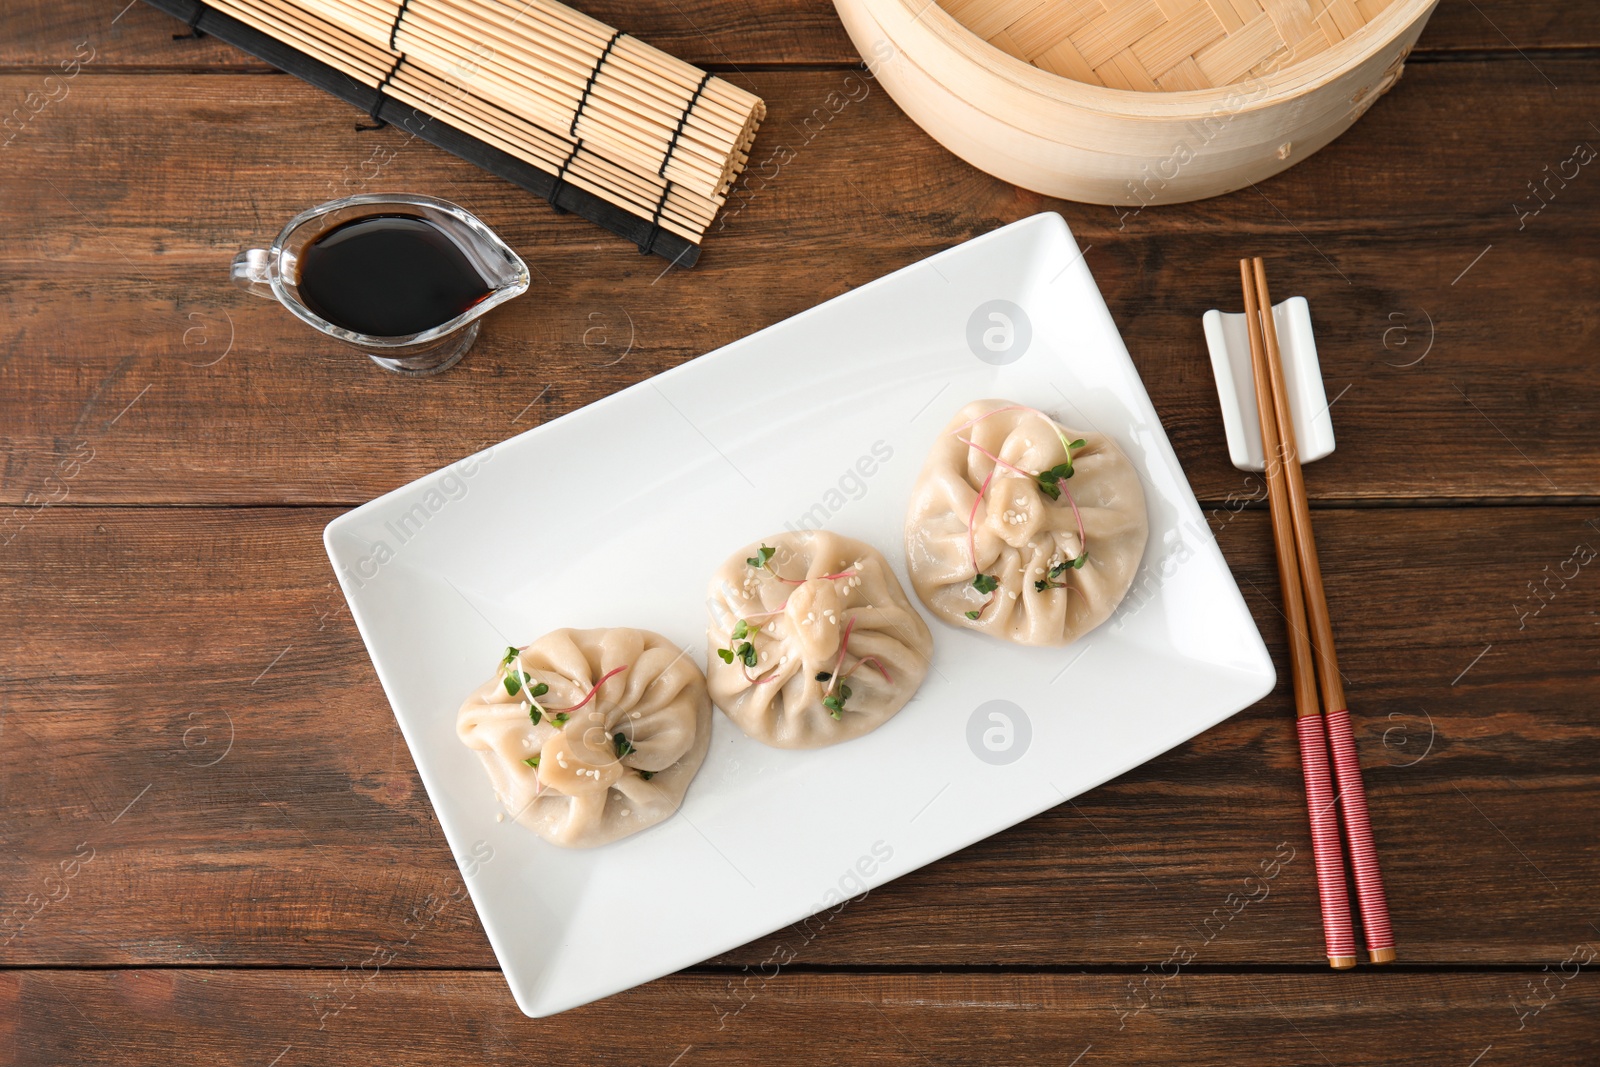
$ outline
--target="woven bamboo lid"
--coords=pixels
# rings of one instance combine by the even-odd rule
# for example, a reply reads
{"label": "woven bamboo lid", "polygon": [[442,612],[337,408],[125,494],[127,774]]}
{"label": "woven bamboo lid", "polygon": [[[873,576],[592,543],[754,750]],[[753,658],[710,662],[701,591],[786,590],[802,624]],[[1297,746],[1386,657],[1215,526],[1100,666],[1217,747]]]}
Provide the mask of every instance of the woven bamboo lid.
{"label": "woven bamboo lid", "polygon": [[1383,12],[1392,0],[940,0],[941,7],[975,34],[1005,52],[1053,74],[1091,85],[1147,92],[1200,90],[1225,86],[1300,62],[1345,40]]}

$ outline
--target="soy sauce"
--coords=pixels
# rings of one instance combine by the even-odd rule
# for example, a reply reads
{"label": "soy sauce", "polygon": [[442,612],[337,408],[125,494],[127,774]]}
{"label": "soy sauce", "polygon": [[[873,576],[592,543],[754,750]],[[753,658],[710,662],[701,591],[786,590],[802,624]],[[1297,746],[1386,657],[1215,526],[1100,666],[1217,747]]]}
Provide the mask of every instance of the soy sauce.
{"label": "soy sauce", "polygon": [[373,336],[390,337],[420,333],[455,318],[489,295],[493,289],[453,240],[431,222],[415,216],[378,215],[343,223],[320,236],[301,252],[298,270],[298,290],[301,301],[315,313],[338,327]]}

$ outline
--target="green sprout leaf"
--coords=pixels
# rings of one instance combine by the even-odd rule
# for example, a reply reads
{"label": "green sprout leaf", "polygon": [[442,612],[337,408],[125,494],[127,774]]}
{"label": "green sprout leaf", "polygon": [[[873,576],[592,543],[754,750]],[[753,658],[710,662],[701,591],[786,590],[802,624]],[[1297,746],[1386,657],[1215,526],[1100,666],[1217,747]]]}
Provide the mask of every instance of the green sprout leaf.
{"label": "green sprout leaf", "polygon": [[551,718],[552,722],[559,727],[563,727],[570,719],[570,714],[563,712],[555,714]]}
{"label": "green sprout leaf", "polygon": [[850,687],[841,680],[836,694],[825,696],[822,702],[824,707],[828,709],[831,716],[836,720],[841,720],[846,703],[852,695]]}
{"label": "green sprout leaf", "polygon": [[972,584],[978,592],[986,594],[993,593],[999,586],[999,581],[997,577],[985,574],[979,574],[975,576]]}
{"label": "green sprout leaf", "polygon": [[540,708],[536,705],[529,707],[529,713],[531,721],[534,725],[538,725],[541,721],[542,715]]}
{"label": "green sprout leaf", "polygon": [[973,610],[964,613],[967,619],[975,621],[979,619],[981,611]]}
{"label": "green sprout leaf", "polygon": [[1034,589],[1039,592],[1043,592],[1050,588],[1051,584],[1047,580],[1041,579],[1034,582]]}
{"label": "green sprout leaf", "polygon": [[538,769],[540,762],[540,755],[535,755],[528,758],[523,761],[528,767]]}
{"label": "green sprout leaf", "polygon": [[749,628],[746,620],[739,619],[731,635],[734,640],[739,640],[745,638],[749,632]]}
{"label": "green sprout leaf", "polygon": [[732,664],[734,660],[734,653],[732,649],[728,648],[721,648],[717,650],[718,656],[727,664]]}
{"label": "green sprout leaf", "polygon": [[1073,476],[1073,469],[1069,458],[1067,462],[1055,466],[1047,470],[1041,471],[1037,477],[1038,486],[1041,492],[1053,500],[1059,500],[1061,494],[1060,481]]}
{"label": "green sprout leaf", "polygon": [[738,648],[738,655],[745,667],[755,667],[757,664],[757,653],[752,643],[745,640]]}
{"label": "green sprout leaf", "polygon": [[623,733],[617,732],[612,738],[617,756],[620,759],[627,756],[635,751],[634,747]]}
{"label": "green sprout leaf", "polygon": [[775,552],[775,548],[764,545],[760,546],[757,556],[748,557],[746,561],[749,566],[759,569],[767,565],[771,559]]}
{"label": "green sprout leaf", "polygon": [[831,672],[825,671],[820,671],[815,676],[815,680],[820,683],[830,682],[832,676]]}
{"label": "green sprout leaf", "polygon": [[516,695],[526,684],[528,688],[527,695],[531,698],[536,698],[548,692],[548,686],[544,683],[534,683],[531,674],[512,666],[508,671],[503,683],[508,695]]}
{"label": "green sprout leaf", "polygon": [[502,666],[508,665],[517,657],[519,650],[513,647],[508,646],[505,654],[502,660]]}
{"label": "green sprout leaf", "polygon": [[637,771],[641,779],[648,781],[658,772],[643,770]]}

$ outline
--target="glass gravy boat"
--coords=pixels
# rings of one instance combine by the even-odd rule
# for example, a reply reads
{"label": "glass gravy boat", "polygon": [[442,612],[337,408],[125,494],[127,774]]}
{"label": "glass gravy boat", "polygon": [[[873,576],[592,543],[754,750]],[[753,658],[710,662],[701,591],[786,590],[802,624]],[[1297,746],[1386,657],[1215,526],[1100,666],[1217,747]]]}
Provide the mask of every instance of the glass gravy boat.
{"label": "glass gravy boat", "polygon": [[[478,335],[481,317],[491,309],[524,293],[531,284],[527,266],[495,233],[462,207],[441,199],[411,194],[363,194],[320,204],[291,219],[268,249],[249,249],[238,254],[231,265],[232,282],[256,295],[279,301],[295,315],[323,333],[359,349],[384,369],[414,377],[436,374],[454,365],[470,348]],[[361,219],[382,216],[411,216],[429,222],[450,239],[469,260],[489,288],[489,294],[457,316],[419,333],[395,336],[375,336],[346,329],[319,316],[304,303],[298,290],[298,265],[305,248],[336,227]]]}

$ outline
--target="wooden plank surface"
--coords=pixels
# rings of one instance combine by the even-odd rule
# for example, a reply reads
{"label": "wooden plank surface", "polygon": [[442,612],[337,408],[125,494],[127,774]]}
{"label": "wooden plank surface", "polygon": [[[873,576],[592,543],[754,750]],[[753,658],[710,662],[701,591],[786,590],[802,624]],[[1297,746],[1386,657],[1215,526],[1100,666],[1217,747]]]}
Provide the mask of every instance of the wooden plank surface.
{"label": "wooden plank surface", "polygon": [[0,977],[0,1004],[12,1004],[13,1029],[0,1035],[16,1044],[19,1064],[156,1061],[165,1065],[265,1064],[282,1067],[353,1061],[431,1067],[533,1062],[711,1067],[761,1063],[973,1067],[1010,1063],[1105,1065],[1167,1063],[1227,1067],[1239,1064],[1242,1033],[1262,1062],[1409,1067],[1420,1064],[1588,1063],[1600,1053],[1593,1017],[1600,1008],[1600,982],[1574,962],[1550,975],[1352,974],[1338,977],[1291,975],[963,975],[797,974],[676,976],[553,1018],[532,1021],[519,1016],[496,975],[453,972],[295,971],[23,972]]}
{"label": "wooden plank surface", "polygon": [[[854,65],[860,61],[828,0],[746,0],[734,6],[713,0],[678,0],[665,4],[639,4],[616,0],[587,0],[571,5],[688,61],[736,75],[745,68],[776,64]],[[23,66],[53,67],[87,40],[96,51],[96,65],[109,68],[264,69],[258,61],[213,39],[172,40],[184,27],[166,15],[130,0],[10,0],[0,7],[0,68]],[[1531,53],[1600,47],[1600,10],[1588,0],[1558,0],[1537,4],[1514,0],[1442,0],[1417,46],[1418,58],[1464,52]]]}
{"label": "wooden plank surface", "polygon": [[[12,310],[0,328],[0,390],[29,397],[3,428],[10,448],[0,498],[16,505],[50,494],[52,472],[85,440],[96,460],[70,487],[73,502],[358,503],[537,422],[562,414],[1000,224],[1053,208],[1070,221],[1199,496],[1217,501],[1241,490],[1244,478],[1229,465],[1199,318],[1209,306],[1237,307],[1236,257],[1253,251],[1271,258],[1276,293],[1310,299],[1340,448],[1307,476],[1317,500],[1600,498],[1592,414],[1600,405],[1600,323],[1589,311],[1600,282],[1600,194],[1585,170],[1533,217],[1514,211],[1525,184],[1568,158],[1600,105],[1600,67],[1565,57],[1542,63],[1567,87],[1552,93],[1515,62],[1422,64],[1341,141],[1282,176],[1229,197],[1132,215],[1041,198],[988,178],[933,145],[860,73],[779,72],[756,75],[773,111],[750,177],[694,271],[676,271],[505,183],[395,130],[355,134],[352,109],[285,77],[160,75],[81,77],[4,152],[14,224],[0,231],[0,295]],[[229,259],[309,203],[348,191],[425,188],[463,202],[506,236],[536,272],[531,293],[491,315],[475,352],[452,374],[422,383],[389,378],[305,328],[282,309],[224,284]],[[34,75],[7,75],[0,91],[20,90]]]}
{"label": "wooden plank surface", "polygon": [[[827,0],[584,2],[583,10],[762,93],[772,107],[746,178],[695,270],[682,273],[397,130],[356,133],[357,112],[209,38],[173,40],[174,20],[127,0],[13,0],[0,6],[0,110],[23,107],[0,134],[0,1012],[0,1063],[404,1064],[1099,1063],[1578,1064],[1600,1059],[1595,825],[1599,824],[1600,462],[1594,447],[1600,400],[1600,196],[1592,166],[1553,181],[1578,144],[1600,144],[1600,6],[1585,0],[1443,0],[1397,88],[1334,146],[1254,190],[1149,212],[1059,203],[991,180],[930,142],[865,75]],[[1403,964],[1334,976],[1322,967],[1303,800],[1284,691],[1091,793],[853,901],[821,925],[778,931],[681,974],[549,1020],[527,1021],[514,1008],[320,547],[320,529],[344,508],[952,245],[1045,209],[1069,219],[1278,665],[1287,667],[1261,484],[1228,466],[1198,316],[1236,303],[1236,257],[1269,256],[1277,294],[1310,298],[1340,449],[1307,473]],[[397,187],[455,198],[500,230],[536,271],[531,294],[494,314],[469,360],[441,379],[401,382],[319,342],[280,309],[225,287],[227,261],[310,202]],[[1244,880],[1289,855],[1263,894]]]}
{"label": "wooden plank surface", "polygon": [[[0,901],[62,899],[0,916],[0,964],[339,965],[372,939],[405,940],[418,902],[459,892],[460,880],[322,553],[319,530],[335,511],[54,507],[41,513],[8,548],[13,565],[0,571],[0,640],[5,642],[3,782],[6,850],[0,854]],[[1587,937],[1600,864],[1592,833],[1600,818],[1600,737],[1594,727],[1600,510],[1583,507],[1319,511],[1317,529],[1405,961],[1487,965],[1547,960]],[[1287,682],[1275,695],[1196,740],[1080,799],[894,883],[830,921],[800,957],[807,964],[1072,966],[1161,961],[1175,942],[1199,942],[1206,964],[1312,964],[1321,946]],[[1210,522],[1278,662],[1285,656],[1264,511],[1216,506]],[[401,966],[493,966],[471,908],[456,906],[409,943]],[[1294,858],[1264,894],[1218,929],[1213,909],[1231,909],[1281,843]],[[721,963],[759,965],[792,931],[728,954]],[[62,889],[47,880],[83,847],[93,856]]]}

